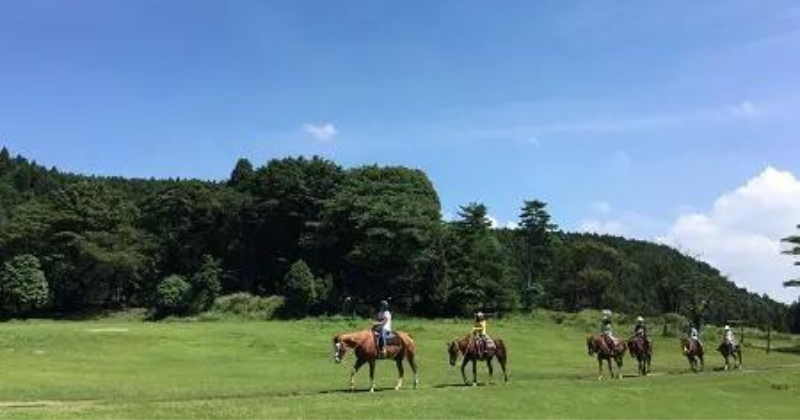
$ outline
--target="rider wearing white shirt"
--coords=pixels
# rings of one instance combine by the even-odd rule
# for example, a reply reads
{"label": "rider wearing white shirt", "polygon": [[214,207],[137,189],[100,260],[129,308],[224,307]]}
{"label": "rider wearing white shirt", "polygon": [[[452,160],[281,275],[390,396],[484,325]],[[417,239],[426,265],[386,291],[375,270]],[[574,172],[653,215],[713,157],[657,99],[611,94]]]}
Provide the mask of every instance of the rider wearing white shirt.
{"label": "rider wearing white shirt", "polygon": [[384,358],[386,355],[386,350],[385,348],[387,339],[391,337],[392,333],[392,316],[389,310],[388,302],[384,301],[381,301],[380,308],[373,326],[378,332],[378,345],[380,353]]}

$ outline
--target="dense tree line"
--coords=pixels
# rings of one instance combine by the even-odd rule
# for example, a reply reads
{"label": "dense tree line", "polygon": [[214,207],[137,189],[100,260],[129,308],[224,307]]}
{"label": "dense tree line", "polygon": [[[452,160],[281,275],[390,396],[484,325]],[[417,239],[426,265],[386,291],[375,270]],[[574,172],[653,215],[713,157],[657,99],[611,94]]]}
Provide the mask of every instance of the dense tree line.
{"label": "dense tree line", "polygon": [[286,296],[286,315],[299,316],[350,311],[368,311],[377,300],[390,299],[397,310],[427,316],[465,316],[477,310],[502,313],[539,307],[568,311],[597,308],[646,314],[677,312],[707,323],[736,319],[784,330],[798,324],[787,306],[738,288],[713,268],[663,245],[614,237],[564,233],[552,222],[545,203],[534,199],[521,204],[519,229],[492,229],[485,204],[471,203],[462,206],[456,221],[443,221],[438,194],[424,172],[402,167],[367,166],[347,169],[320,157],[275,159],[258,168],[241,158],[225,182],[104,178],[69,174],[46,168],[2,149],[0,156],[0,301],[3,316],[24,315],[34,310],[60,314],[100,308],[151,307],[155,314],[191,314],[207,309],[218,295],[241,292]]}

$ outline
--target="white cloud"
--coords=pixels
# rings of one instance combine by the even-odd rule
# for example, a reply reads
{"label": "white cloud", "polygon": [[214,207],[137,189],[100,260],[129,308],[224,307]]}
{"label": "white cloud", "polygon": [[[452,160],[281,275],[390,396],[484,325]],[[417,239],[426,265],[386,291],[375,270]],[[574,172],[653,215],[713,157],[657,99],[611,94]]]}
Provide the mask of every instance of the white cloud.
{"label": "white cloud", "polygon": [[794,231],[800,216],[800,181],[792,173],[768,167],[760,174],[735,190],[724,194],[715,201],[710,211],[703,213],[696,212],[679,217],[665,235],[657,239],[661,242],[689,251],[731,276],[737,284],[755,292],[768,294],[774,298],[788,303],[797,299],[797,290],[782,288],[782,282],[799,276],[790,259],[779,253],[783,248],[781,239]]}
{"label": "white cloud", "polygon": [[330,140],[337,134],[337,130],[332,123],[327,123],[319,125],[308,123],[303,125],[302,130],[311,135],[316,139],[322,141],[326,141]]}
{"label": "white cloud", "polygon": [[491,229],[492,228],[499,228],[501,224],[500,224],[499,220],[494,217],[490,215],[488,215],[485,217],[489,220]]}
{"label": "white cloud", "polygon": [[505,224],[505,228],[514,230],[519,228],[519,223],[511,221],[510,221]]}

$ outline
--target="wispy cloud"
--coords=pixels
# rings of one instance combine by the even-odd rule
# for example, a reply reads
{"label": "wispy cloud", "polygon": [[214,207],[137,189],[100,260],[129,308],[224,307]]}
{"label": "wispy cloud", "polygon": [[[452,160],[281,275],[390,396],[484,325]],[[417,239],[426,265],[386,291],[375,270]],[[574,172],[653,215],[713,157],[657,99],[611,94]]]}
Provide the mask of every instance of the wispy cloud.
{"label": "wispy cloud", "polygon": [[302,126],[302,130],[314,137],[316,139],[322,141],[328,141],[332,139],[338,132],[334,125],[329,122],[323,124],[317,125],[310,123],[305,124]]}
{"label": "wispy cloud", "polygon": [[[511,138],[536,146],[541,146],[545,140],[559,135],[590,134],[606,134],[659,131],[706,125],[730,124],[734,122],[746,123],[756,121],[762,121],[768,118],[779,118],[775,108],[746,98],[736,102],[692,109],[638,114],[634,113],[597,117],[588,113],[573,119],[510,124],[498,126],[489,123],[469,128],[461,128],[464,134],[476,137]],[[515,112],[522,112],[518,108]]]}
{"label": "wispy cloud", "polygon": [[738,104],[733,106],[727,107],[726,110],[729,116],[736,118],[742,118],[746,119],[753,118],[759,116],[761,112],[753,103],[748,100],[745,100]]}

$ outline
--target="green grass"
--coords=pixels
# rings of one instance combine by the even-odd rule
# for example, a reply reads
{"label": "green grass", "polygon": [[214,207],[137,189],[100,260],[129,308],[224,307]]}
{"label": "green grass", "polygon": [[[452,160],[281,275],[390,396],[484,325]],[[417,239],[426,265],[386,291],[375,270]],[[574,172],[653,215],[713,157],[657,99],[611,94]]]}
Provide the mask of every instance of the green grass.
{"label": "green grass", "polygon": [[[469,322],[396,320],[396,326],[412,334],[418,344],[422,389],[395,391],[396,369],[390,362],[378,363],[377,376],[379,393],[345,392],[352,355],[340,366],[331,361],[330,339],[333,334],[354,329],[347,321],[249,322],[187,322],[151,323],[114,319],[80,322],[13,322],[0,325],[0,418],[525,418],[800,418],[800,356],[745,348],[745,370],[732,372],[713,371],[723,364],[720,355],[709,354],[704,374],[691,374],[680,354],[678,339],[655,337],[654,377],[636,378],[634,361],[626,359],[626,379],[597,381],[597,362],[585,354],[585,322],[580,317],[561,319],[559,326],[545,313],[535,318],[492,321],[490,333],[505,338],[510,350],[510,384],[486,384],[486,368],[479,369],[479,388],[461,386],[460,372],[448,365],[444,342],[469,330]],[[369,386],[366,368],[357,375],[357,388],[364,390]],[[784,346],[797,345],[796,337],[784,337]]]}

